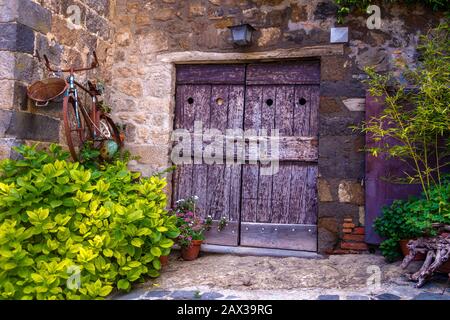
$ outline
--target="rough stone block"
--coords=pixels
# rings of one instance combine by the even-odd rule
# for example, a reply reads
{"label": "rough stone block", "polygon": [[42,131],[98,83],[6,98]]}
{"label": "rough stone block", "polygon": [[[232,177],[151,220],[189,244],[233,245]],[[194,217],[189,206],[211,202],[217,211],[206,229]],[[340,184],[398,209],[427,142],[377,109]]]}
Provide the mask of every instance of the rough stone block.
{"label": "rough stone block", "polygon": [[122,79],[124,80],[119,80],[114,84],[113,84],[115,88],[122,93],[129,96],[136,98],[142,97],[143,93],[142,83],[138,80]]}
{"label": "rough stone block", "polygon": [[329,217],[334,218],[339,218],[351,216],[356,218],[358,215],[358,206],[353,204],[336,202],[319,202],[318,211],[319,220],[323,218]]}
{"label": "rough stone block", "polygon": [[320,73],[322,81],[329,81],[344,80],[347,75],[347,62],[345,58],[341,56],[324,56],[321,60],[321,73]]}
{"label": "rough stone block", "polygon": [[343,181],[339,184],[338,193],[339,201],[342,202],[349,203],[353,203],[359,205],[365,204],[364,203],[364,189],[358,181]]}
{"label": "rough stone block", "polygon": [[364,146],[364,137],[354,136],[321,136],[319,142],[319,156],[318,165],[321,176],[327,179],[332,178],[350,178],[361,179],[364,175],[364,153],[359,150]]}
{"label": "rough stone block", "polygon": [[41,75],[42,69],[37,60],[33,56],[26,54],[18,53],[15,55],[16,57],[14,74],[14,78],[21,81],[26,82],[31,84],[32,82],[40,79]]}
{"label": "rough stone block", "polygon": [[192,17],[201,16],[205,15],[206,11],[206,6],[203,5],[201,1],[190,1],[189,8],[189,16]]}
{"label": "rough stone block", "polygon": [[126,149],[130,151],[131,155],[141,157],[138,159],[138,163],[143,164],[150,164],[154,166],[160,167],[167,166],[169,158],[168,159],[169,145],[158,146],[147,144],[128,144],[128,142],[125,146]]}
{"label": "rough stone block", "polygon": [[358,127],[364,119],[364,113],[359,112],[350,113],[348,112],[343,114],[319,115],[319,129],[321,136],[328,136],[351,135],[362,135],[358,130],[354,130],[353,126]]}
{"label": "rough stone block", "polygon": [[360,80],[354,79],[349,80],[335,81],[322,81],[320,88],[320,96],[334,97],[341,96],[361,98],[365,98],[365,90]]}
{"label": "rough stone block", "polygon": [[10,0],[0,0],[0,23],[8,22],[12,22],[17,18],[18,12],[18,1]]}
{"label": "rough stone block", "polygon": [[15,65],[15,57],[14,53],[7,51],[0,51],[0,79],[6,79],[11,80],[15,79],[14,73]]}
{"label": "rough stone block", "polygon": [[167,21],[172,19],[176,17],[176,12],[171,8],[161,8],[157,10],[153,12],[152,11],[153,19],[161,21]]}
{"label": "rough stone block", "polygon": [[11,80],[0,80],[0,109],[12,109],[14,105],[14,93],[15,81]]}
{"label": "rough stone block", "polygon": [[318,191],[319,201],[324,202],[328,202],[333,201],[333,197],[331,191],[329,182],[323,179],[319,179],[318,182]]}
{"label": "rough stone block", "polygon": [[110,6],[110,2],[112,1],[106,0],[83,0],[88,7],[96,11],[97,13],[101,15],[106,16],[109,14]]}
{"label": "rough stone block", "polygon": [[11,23],[6,23],[1,26],[0,31],[0,50],[19,51],[19,52],[34,53],[34,33],[32,29],[26,26],[21,24]]}
{"label": "rough stone block", "polygon": [[37,39],[36,42],[36,48],[43,57],[44,53],[53,64],[58,65],[61,63],[61,57],[63,53],[63,46],[58,43],[59,42],[53,41],[49,41],[47,37],[38,33],[39,34],[36,34]]}
{"label": "rough stone block", "polygon": [[320,20],[324,20],[330,17],[334,17],[336,14],[337,10],[337,6],[332,2],[319,2],[316,7],[313,14],[314,14],[315,19]]}
{"label": "rough stone block", "polygon": [[[10,119],[7,125],[5,134],[21,139],[25,139],[39,141],[43,141],[58,142],[59,136],[60,121],[43,115],[32,114],[25,112],[18,112],[12,111]],[[0,123],[4,123],[1,120]]]}
{"label": "rough stone block", "polygon": [[10,111],[4,110],[0,110],[0,136],[3,137],[6,133],[9,127],[9,125],[11,121],[12,116],[12,112]]}
{"label": "rough stone block", "polygon": [[52,17],[51,13],[48,9],[44,8],[40,5],[30,0],[18,0],[18,10],[17,21],[37,31],[45,34],[50,31],[51,27],[51,23]]}
{"label": "rough stone block", "polygon": [[337,98],[331,97],[322,97],[321,95],[320,99],[319,112],[320,115],[327,114],[332,114],[341,112],[342,110],[340,103],[337,102]]}
{"label": "rough stone block", "polygon": [[264,28],[259,30],[260,34],[257,40],[257,44],[259,47],[263,47],[273,45],[275,45],[278,41],[281,35],[281,28],[271,27],[269,28]]}
{"label": "rough stone block", "polygon": [[103,18],[95,13],[91,11],[87,11],[86,18],[86,27],[89,32],[99,35],[101,37],[106,40],[110,38],[110,28],[107,20]]}
{"label": "rough stone block", "polygon": [[19,82],[16,81],[14,84],[14,88],[13,95],[14,95],[13,102],[13,106],[23,111],[28,109],[28,104],[27,87]]}

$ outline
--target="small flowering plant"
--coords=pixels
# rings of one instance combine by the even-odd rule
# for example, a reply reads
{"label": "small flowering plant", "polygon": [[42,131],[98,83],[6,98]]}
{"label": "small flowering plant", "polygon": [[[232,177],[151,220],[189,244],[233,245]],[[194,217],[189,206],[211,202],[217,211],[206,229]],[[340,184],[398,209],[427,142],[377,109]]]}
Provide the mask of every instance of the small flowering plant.
{"label": "small flowering plant", "polygon": [[180,234],[177,239],[178,244],[182,247],[190,247],[192,240],[205,240],[204,232],[210,230],[212,222],[212,218],[209,216],[205,219],[198,217],[195,212],[196,207],[196,203],[198,199],[198,196],[193,196],[186,199],[181,199],[177,201],[175,207],[171,212],[176,215],[177,219],[176,226],[180,229]]}

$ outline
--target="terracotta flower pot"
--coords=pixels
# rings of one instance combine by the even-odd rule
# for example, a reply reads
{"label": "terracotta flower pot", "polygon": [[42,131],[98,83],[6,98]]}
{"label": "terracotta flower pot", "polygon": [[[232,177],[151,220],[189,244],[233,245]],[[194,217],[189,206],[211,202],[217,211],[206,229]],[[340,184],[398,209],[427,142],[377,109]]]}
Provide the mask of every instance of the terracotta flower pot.
{"label": "terracotta flower pot", "polygon": [[192,240],[191,245],[188,247],[182,247],[181,250],[181,255],[184,260],[189,261],[195,260],[198,256],[200,251],[201,243],[202,245],[202,240]]}
{"label": "terracotta flower pot", "polygon": [[168,265],[169,257],[170,256],[160,256],[159,259],[162,267],[164,267]]}

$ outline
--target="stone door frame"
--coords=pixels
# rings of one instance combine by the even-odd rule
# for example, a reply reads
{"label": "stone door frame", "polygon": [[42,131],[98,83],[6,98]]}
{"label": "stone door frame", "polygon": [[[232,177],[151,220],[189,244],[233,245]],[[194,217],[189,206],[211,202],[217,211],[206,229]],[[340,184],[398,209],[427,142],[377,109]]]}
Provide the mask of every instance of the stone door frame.
{"label": "stone door frame", "polygon": [[[265,62],[269,62],[298,59],[317,59],[322,63],[323,59],[327,57],[337,56],[344,57],[344,44],[332,44],[286,49],[280,49],[271,51],[251,52],[213,52],[189,51],[157,54],[151,63],[151,69],[161,76],[167,77],[171,80],[164,79],[163,84],[158,86],[158,79],[155,75],[151,85],[155,87],[151,90],[154,97],[160,97],[159,101],[166,104],[170,113],[170,123],[174,124],[175,106],[176,80],[176,65],[185,64],[215,64]],[[255,252],[257,254],[298,256],[299,252],[292,250],[266,249],[261,249],[265,253]],[[206,250],[230,252],[235,249],[224,246],[224,248],[205,248]],[[318,230],[318,250],[321,251],[320,236],[320,227]],[[172,144],[170,142],[167,157],[170,164],[170,149]],[[319,153],[318,165],[320,178],[320,173],[321,159]],[[320,85],[322,90],[323,73],[321,71],[320,76],[321,76]],[[171,180],[169,177],[168,182],[171,191]],[[320,200],[318,218],[320,221]],[[320,127],[319,129],[319,146],[320,144]],[[248,252],[249,248],[245,248],[244,251]],[[255,247],[254,251],[260,250]]]}

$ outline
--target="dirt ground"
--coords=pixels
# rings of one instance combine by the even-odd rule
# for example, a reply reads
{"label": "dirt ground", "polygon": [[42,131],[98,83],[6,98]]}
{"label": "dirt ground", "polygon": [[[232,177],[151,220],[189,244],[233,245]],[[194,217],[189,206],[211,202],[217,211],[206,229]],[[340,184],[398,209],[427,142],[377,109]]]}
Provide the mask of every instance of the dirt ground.
{"label": "dirt ground", "polygon": [[259,256],[241,256],[225,254],[210,254],[204,253],[195,261],[182,261],[176,251],[171,255],[168,266],[164,267],[161,276],[154,280],[135,286],[133,291],[125,295],[118,295],[114,299],[192,299],[206,297],[213,299],[354,299],[362,300],[373,299],[412,299],[425,293],[434,295],[438,298],[443,297],[450,298],[450,294],[446,276],[439,276],[421,289],[417,289],[403,276],[409,271],[417,270],[419,263],[412,263],[407,271],[400,268],[400,262],[387,263],[382,256],[373,254],[347,255],[336,255],[321,259],[263,257]]}

